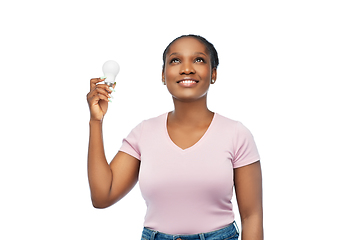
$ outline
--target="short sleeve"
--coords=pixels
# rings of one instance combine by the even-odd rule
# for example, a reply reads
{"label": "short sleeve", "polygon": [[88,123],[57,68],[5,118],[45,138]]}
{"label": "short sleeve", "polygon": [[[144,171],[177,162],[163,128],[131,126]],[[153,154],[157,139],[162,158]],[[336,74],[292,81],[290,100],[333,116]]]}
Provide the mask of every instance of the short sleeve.
{"label": "short sleeve", "polygon": [[143,122],[139,124],[133,129],[132,130],[127,137],[123,139],[122,144],[122,145],[119,150],[120,151],[124,152],[138,159],[139,160],[141,160],[140,141],[142,129]]}
{"label": "short sleeve", "polygon": [[236,168],[251,164],[261,159],[260,158],[253,136],[249,130],[242,124],[239,121],[237,125],[236,135],[235,135],[233,144],[234,148],[234,156],[232,160],[233,164],[233,168]]}

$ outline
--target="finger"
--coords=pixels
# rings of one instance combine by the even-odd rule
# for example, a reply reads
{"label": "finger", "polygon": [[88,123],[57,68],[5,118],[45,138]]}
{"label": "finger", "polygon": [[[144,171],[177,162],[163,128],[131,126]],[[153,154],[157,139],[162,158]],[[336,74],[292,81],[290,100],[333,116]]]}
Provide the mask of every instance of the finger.
{"label": "finger", "polygon": [[98,101],[103,100],[107,102],[111,101],[111,98],[106,97],[105,95],[100,94],[98,95],[97,95],[99,99],[100,100]]}
{"label": "finger", "polygon": [[90,91],[96,87],[96,84],[104,80],[100,79],[101,78],[93,78],[91,79],[90,80]]}
{"label": "finger", "polygon": [[112,89],[106,84],[99,84],[105,79],[107,78],[104,77],[102,78],[94,78],[90,80],[90,92],[96,88],[102,88],[109,92],[109,93],[113,92],[114,89]]}
{"label": "finger", "polygon": [[95,91],[99,94],[100,94],[104,95],[109,98],[110,97],[111,97],[110,93],[112,92],[107,85],[103,86],[97,86],[95,89]]}
{"label": "finger", "polygon": [[93,106],[99,104],[99,101],[103,100],[107,102],[109,102],[109,98],[108,98],[104,95],[100,94],[96,94],[90,97],[89,98],[89,106]]}
{"label": "finger", "polygon": [[97,85],[93,90],[89,93],[88,98],[91,98],[98,95],[100,96],[101,95],[105,97],[106,98],[110,98],[112,97],[108,91],[106,89],[98,87]]}
{"label": "finger", "polygon": [[97,83],[104,81],[105,78],[92,78],[90,81],[90,90],[91,90],[96,87]]}
{"label": "finger", "polygon": [[100,88],[103,89],[109,93],[111,93],[115,90],[113,89],[108,85],[106,84],[98,84],[97,83],[96,88]]}
{"label": "finger", "polygon": [[115,92],[115,89],[114,89],[116,86],[116,82],[113,82],[115,83],[111,86],[113,87],[110,87],[110,90],[114,92]]}

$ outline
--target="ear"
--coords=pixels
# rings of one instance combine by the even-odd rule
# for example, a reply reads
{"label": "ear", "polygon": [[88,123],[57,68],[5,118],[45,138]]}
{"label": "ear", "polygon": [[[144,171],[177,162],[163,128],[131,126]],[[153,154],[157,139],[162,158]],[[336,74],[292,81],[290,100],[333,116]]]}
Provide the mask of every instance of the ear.
{"label": "ear", "polygon": [[212,71],[211,84],[214,84],[217,78],[217,69],[215,68],[214,67]]}
{"label": "ear", "polygon": [[163,69],[161,76],[162,82],[165,86],[166,85],[165,80],[165,76],[164,71]]}
{"label": "ear", "polygon": [[165,86],[166,85],[164,71],[164,70],[163,68],[162,75],[162,82]]}

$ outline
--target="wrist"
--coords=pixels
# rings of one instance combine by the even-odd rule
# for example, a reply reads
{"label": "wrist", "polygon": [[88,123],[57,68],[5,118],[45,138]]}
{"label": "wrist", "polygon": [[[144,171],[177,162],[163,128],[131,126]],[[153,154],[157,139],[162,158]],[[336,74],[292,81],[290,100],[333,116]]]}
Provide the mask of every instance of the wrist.
{"label": "wrist", "polygon": [[102,125],[103,121],[103,119],[100,120],[96,119],[90,119],[89,124],[92,125]]}

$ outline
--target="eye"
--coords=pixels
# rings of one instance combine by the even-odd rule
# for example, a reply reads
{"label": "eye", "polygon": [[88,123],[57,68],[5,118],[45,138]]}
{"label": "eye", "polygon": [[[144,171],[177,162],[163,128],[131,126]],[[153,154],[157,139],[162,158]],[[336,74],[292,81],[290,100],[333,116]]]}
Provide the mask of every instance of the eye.
{"label": "eye", "polygon": [[196,62],[204,63],[205,61],[203,58],[199,57],[195,59],[195,63]]}
{"label": "eye", "polygon": [[170,64],[173,63],[178,63],[181,61],[177,58],[174,58],[170,60]]}

